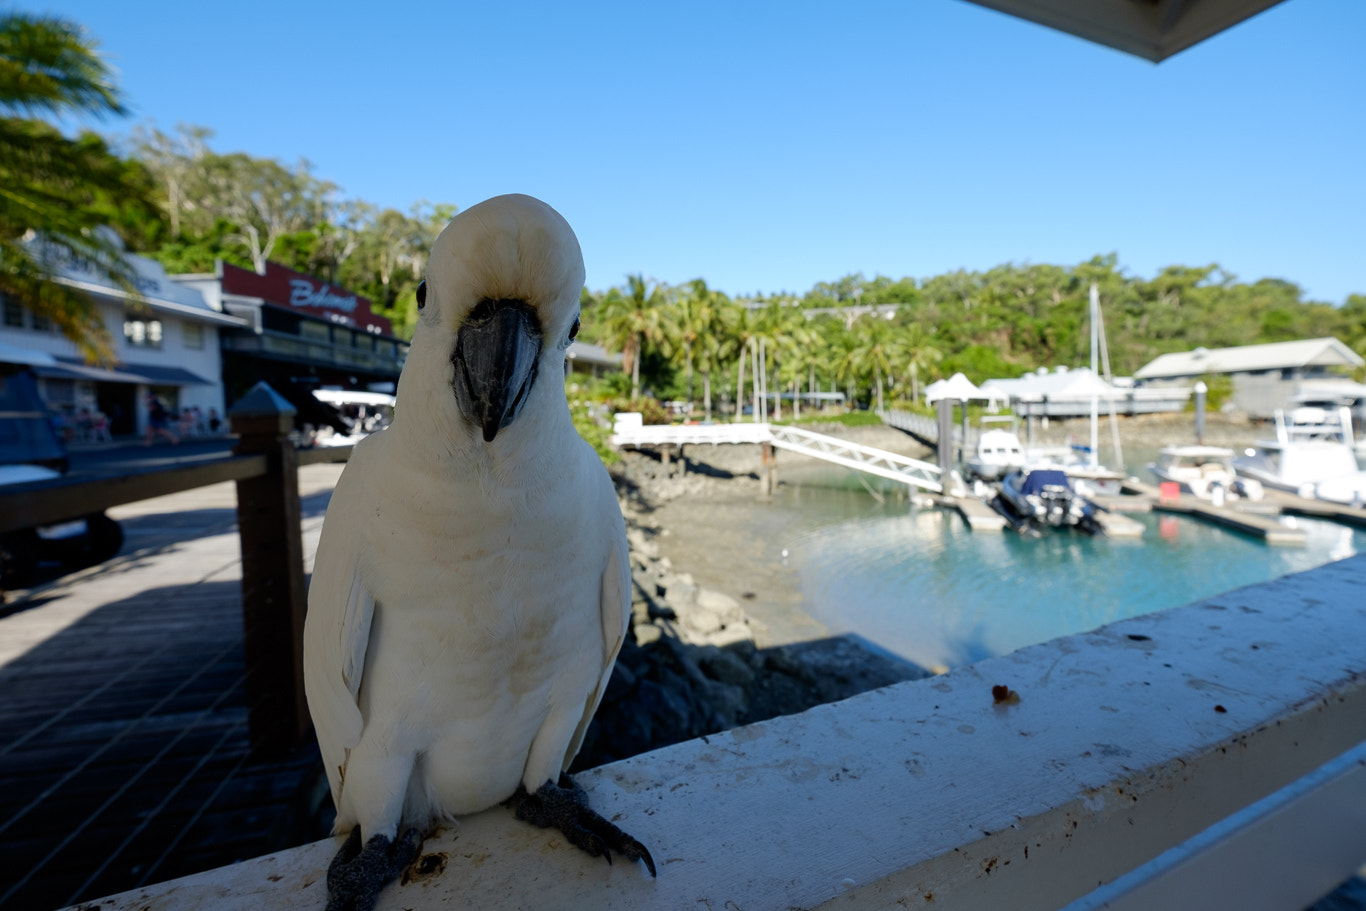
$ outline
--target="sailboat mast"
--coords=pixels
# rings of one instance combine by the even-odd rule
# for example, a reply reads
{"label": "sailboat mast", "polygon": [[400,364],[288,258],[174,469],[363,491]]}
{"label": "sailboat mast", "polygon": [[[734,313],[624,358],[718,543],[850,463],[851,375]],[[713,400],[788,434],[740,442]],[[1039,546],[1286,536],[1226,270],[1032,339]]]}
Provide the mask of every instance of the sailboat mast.
{"label": "sailboat mast", "polygon": [[1098,387],[1099,375],[1098,364],[1099,342],[1099,323],[1098,319],[1099,297],[1097,284],[1092,283],[1090,287],[1090,365],[1093,378],[1093,390],[1091,399],[1090,420],[1090,465],[1094,467],[1098,466]]}

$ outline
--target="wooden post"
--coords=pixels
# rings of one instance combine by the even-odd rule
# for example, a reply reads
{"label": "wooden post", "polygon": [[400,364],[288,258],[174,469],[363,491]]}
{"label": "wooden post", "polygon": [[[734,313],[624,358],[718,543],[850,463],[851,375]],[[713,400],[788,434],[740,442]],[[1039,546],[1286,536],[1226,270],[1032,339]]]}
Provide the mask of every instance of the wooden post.
{"label": "wooden post", "polygon": [[953,462],[954,443],[953,438],[953,414],[954,404],[952,400],[946,399],[940,399],[937,403],[938,432],[937,449],[937,459],[939,466],[946,475],[954,467]]}
{"label": "wooden post", "polygon": [[1207,395],[1208,388],[1203,381],[1199,381],[1194,385],[1195,405],[1195,432],[1196,442],[1199,446],[1204,443]]}
{"label": "wooden post", "polygon": [[306,603],[296,449],[288,438],[296,410],[262,380],[228,411],[233,431],[241,437],[233,452],[240,455],[264,455],[267,461],[266,475],[237,481],[237,507],[242,556],[242,595],[247,698],[250,709],[250,740],[254,754],[280,756],[302,743],[311,731],[303,683],[302,641]]}
{"label": "wooden post", "polygon": [[761,487],[761,495],[768,496],[774,494],[776,487],[776,457],[774,448],[771,442],[762,442],[761,447],[761,469],[760,473]]}

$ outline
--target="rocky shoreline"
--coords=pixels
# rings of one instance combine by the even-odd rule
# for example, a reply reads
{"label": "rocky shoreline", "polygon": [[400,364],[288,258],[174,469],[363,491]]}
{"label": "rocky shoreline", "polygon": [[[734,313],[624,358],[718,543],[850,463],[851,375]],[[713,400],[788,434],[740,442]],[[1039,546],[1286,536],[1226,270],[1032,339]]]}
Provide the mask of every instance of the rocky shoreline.
{"label": "rocky shoreline", "polygon": [[[605,695],[575,767],[586,768],[674,743],[846,698],[874,688],[931,674],[852,635],[833,635],[806,611],[795,572],[780,565],[764,533],[774,522],[761,495],[759,447],[730,445],[689,447],[666,461],[658,453],[627,451],[612,470],[631,545],[633,600],[630,630]],[[847,427],[834,424],[811,426],[814,431],[932,461],[933,453],[907,435],[885,426]],[[1124,445],[1156,445],[1191,434],[1191,414],[1120,418]],[[1207,429],[1209,441],[1228,444],[1246,438],[1256,430],[1239,417],[1211,414]],[[1035,442],[1061,442],[1078,433],[1085,423],[1054,421],[1046,432],[1041,427]],[[815,460],[784,452],[779,459],[779,483],[784,472]]]}
{"label": "rocky shoreline", "polygon": [[733,593],[701,585],[663,553],[662,541],[670,532],[657,521],[656,513],[669,502],[684,497],[723,512],[740,501],[745,511],[759,508],[759,477],[714,465],[714,461],[742,462],[745,455],[729,452],[728,458],[705,461],[692,455],[666,462],[648,453],[628,452],[613,470],[631,549],[633,602],[630,629],[599,709],[574,768],[588,768],[675,743],[851,697],[867,690],[929,675],[927,671],[852,636],[832,636],[793,603],[798,628],[815,638],[773,644],[766,625],[754,619],[742,604],[752,580],[735,579],[739,589]]}

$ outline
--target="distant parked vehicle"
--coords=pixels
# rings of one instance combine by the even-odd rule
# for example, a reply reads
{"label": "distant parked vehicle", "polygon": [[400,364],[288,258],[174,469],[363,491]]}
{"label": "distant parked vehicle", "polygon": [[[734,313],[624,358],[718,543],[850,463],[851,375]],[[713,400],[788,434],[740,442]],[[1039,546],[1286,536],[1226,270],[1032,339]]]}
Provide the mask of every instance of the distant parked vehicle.
{"label": "distant parked vehicle", "polygon": [[384,393],[325,389],[312,391],[313,398],[336,411],[338,420],[349,429],[347,433],[338,433],[330,426],[319,427],[309,436],[308,443],[315,446],[336,446],[351,445],[371,434],[387,428],[393,419],[396,396]]}
{"label": "distant parked vehicle", "polygon": [[[0,534],[0,589],[22,588],[46,577],[52,577],[103,562],[118,553],[124,539],[120,525],[100,511],[76,519],[47,526],[34,526]],[[61,478],[68,465],[66,452],[38,395],[32,373],[26,366],[0,362],[0,487]]]}

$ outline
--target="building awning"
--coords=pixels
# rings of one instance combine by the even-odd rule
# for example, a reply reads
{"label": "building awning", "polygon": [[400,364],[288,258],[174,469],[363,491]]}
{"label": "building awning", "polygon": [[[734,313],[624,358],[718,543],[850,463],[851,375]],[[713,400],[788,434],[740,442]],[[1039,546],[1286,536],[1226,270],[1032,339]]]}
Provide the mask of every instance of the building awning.
{"label": "building awning", "polygon": [[34,368],[36,375],[48,378],[68,379],[101,382],[111,382],[163,386],[198,385],[212,385],[211,381],[183,368],[153,365],[122,364],[112,369],[91,366],[74,360],[59,358],[55,364],[39,365]]}
{"label": "building awning", "polygon": [[56,363],[56,359],[48,353],[0,342],[0,363],[7,363],[30,366],[52,365]]}
{"label": "building awning", "polygon": [[172,366],[162,366],[135,364],[124,364],[122,369],[142,377],[142,382],[152,385],[213,385],[214,382],[186,369]]}

